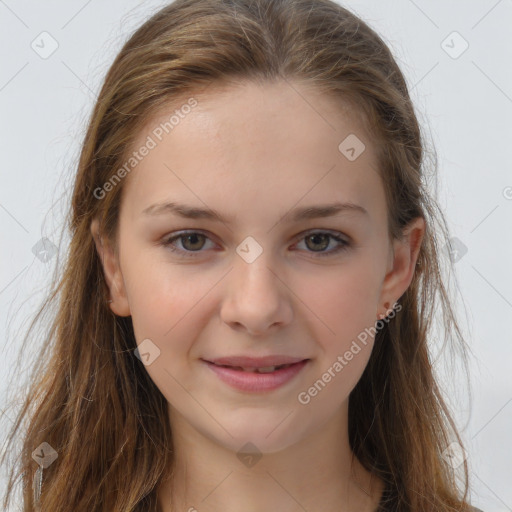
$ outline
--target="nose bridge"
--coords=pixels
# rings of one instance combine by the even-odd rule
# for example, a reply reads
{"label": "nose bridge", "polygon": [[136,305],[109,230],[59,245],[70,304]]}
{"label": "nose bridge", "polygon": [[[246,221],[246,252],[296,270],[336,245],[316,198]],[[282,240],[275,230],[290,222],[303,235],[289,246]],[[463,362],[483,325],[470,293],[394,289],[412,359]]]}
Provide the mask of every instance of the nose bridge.
{"label": "nose bridge", "polygon": [[262,251],[255,258],[255,248],[249,240],[247,247],[242,243],[237,250],[249,249],[235,257],[233,270],[229,273],[227,290],[221,310],[223,321],[231,325],[243,326],[252,333],[263,332],[274,324],[285,324],[291,320],[291,309],[285,287],[278,275],[273,258],[270,251]]}
{"label": "nose bridge", "polygon": [[[237,295],[239,300],[245,297],[251,297],[256,301],[263,299],[269,304],[279,292],[279,280],[275,277],[276,270],[271,270],[275,263],[271,255],[270,251],[263,251],[253,259],[242,256],[237,256],[232,274],[233,282],[233,289]],[[249,256],[255,249],[249,246]],[[243,244],[236,251],[243,250]]]}

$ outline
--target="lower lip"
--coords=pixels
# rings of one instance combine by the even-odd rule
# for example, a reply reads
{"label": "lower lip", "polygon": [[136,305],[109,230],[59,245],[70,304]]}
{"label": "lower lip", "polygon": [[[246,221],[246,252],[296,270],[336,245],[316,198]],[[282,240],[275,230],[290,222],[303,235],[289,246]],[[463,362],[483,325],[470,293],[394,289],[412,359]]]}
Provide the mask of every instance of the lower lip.
{"label": "lower lip", "polygon": [[204,361],[220,379],[234,388],[244,391],[257,392],[275,390],[291,380],[305,367],[309,360],[305,360],[298,363],[293,364],[288,367],[268,373],[264,373],[250,372],[242,370],[237,370],[226,367],[222,367],[208,361]]}

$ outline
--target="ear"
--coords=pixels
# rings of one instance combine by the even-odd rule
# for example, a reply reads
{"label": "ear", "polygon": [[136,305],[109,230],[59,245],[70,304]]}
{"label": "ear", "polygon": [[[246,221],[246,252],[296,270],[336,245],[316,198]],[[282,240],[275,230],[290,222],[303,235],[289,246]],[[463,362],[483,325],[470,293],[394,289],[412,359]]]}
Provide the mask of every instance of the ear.
{"label": "ear", "polygon": [[411,221],[403,230],[403,237],[399,240],[394,239],[392,249],[388,263],[387,273],[382,285],[380,299],[379,303],[382,308],[381,313],[377,315],[379,319],[387,315],[392,306],[405,292],[413,279],[417,260],[425,232],[425,221],[421,216]]}
{"label": "ear", "polygon": [[110,242],[106,241],[101,235],[99,231],[99,223],[97,219],[94,219],[91,224],[91,232],[94,239],[97,252],[102,263],[104,274],[110,293],[111,301],[109,304],[111,310],[118,316],[130,316],[130,310],[128,302],[123,278],[117,254]]}

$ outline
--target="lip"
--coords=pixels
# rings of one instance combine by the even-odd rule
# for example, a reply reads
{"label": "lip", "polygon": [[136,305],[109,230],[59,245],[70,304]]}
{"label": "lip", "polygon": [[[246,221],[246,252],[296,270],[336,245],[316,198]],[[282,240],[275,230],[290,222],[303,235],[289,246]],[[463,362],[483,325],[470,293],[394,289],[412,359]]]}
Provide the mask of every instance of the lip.
{"label": "lip", "polygon": [[[289,363],[267,364],[268,359],[263,358],[256,361],[265,361],[263,365],[259,362],[257,366],[244,366],[247,368],[255,368],[269,366],[276,366],[279,364],[291,364],[286,368],[280,369],[267,373],[258,373],[220,366],[218,365],[226,363],[214,363],[206,360],[202,360],[223,382],[236,389],[241,391],[252,392],[265,392],[277,389],[289,382],[302,371],[305,366],[309,363],[310,359],[299,359],[295,358],[295,362]],[[239,359],[235,360],[247,363],[247,359]],[[251,360],[252,364],[255,364],[255,358]],[[276,361],[275,357],[272,361]]]}
{"label": "lip", "polygon": [[294,357],[283,355],[268,355],[270,356],[260,357],[234,356],[211,359],[206,361],[218,365],[222,365],[247,368],[259,368],[282,365],[283,364],[295,364],[308,358]]}

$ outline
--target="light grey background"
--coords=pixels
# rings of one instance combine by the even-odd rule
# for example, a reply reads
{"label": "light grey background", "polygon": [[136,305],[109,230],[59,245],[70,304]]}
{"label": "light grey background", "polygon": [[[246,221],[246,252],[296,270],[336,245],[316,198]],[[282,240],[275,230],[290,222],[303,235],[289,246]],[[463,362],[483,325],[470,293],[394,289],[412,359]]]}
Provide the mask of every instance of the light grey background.
{"label": "light grey background", "polygon": [[[439,201],[447,216],[452,234],[468,249],[456,264],[460,319],[473,353],[470,363],[473,396],[471,404],[462,376],[440,367],[440,375],[450,391],[448,397],[467,445],[471,472],[473,504],[488,512],[512,511],[512,347],[510,329],[512,314],[512,157],[510,151],[512,140],[512,0],[489,0],[449,2],[418,0],[379,1],[363,0],[343,3],[377,30],[391,46],[407,78],[423,126],[433,139],[439,158]],[[61,223],[86,122],[103,78],[117,51],[133,29],[166,2],[49,0],[45,2],[0,0],[0,173],[0,224],[1,228],[0,317],[2,328],[0,368],[1,428],[5,432],[11,417],[3,413],[7,386],[27,376],[13,371],[21,336],[44,294],[58,257],[43,262],[31,250],[44,236],[58,246]],[[32,43],[41,52],[50,50],[53,38],[59,46],[49,58],[43,58],[31,47]]]}

